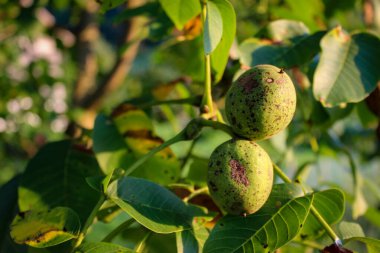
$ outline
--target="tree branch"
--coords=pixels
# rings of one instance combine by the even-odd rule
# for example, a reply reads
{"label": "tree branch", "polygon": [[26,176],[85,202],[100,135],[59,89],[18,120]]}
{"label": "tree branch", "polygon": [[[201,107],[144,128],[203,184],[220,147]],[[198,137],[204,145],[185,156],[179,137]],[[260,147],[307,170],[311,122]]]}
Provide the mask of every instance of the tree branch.
{"label": "tree branch", "polygon": [[[124,44],[128,45],[124,52],[120,55],[115,64],[110,72],[106,77],[98,86],[94,92],[82,100],[80,106],[85,109],[89,111],[96,111],[101,105],[105,96],[111,92],[115,90],[121,85],[123,80],[129,71],[131,67],[136,55],[138,51],[139,46],[142,39],[141,32],[143,27],[145,23],[144,18],[140,17],[135,17],[130,19],[128,27],[125,31],[124,38]],[[127,4],[127,8],[134,8],[141,5],[147,1],[145,0],[129,0]]]}
{"label": "tree branch", "polygon": [[73,95],[73,101],[74,105],[79,105],[86,95],[88,91],[92,89],[96,81],[96,76],[98,71],[98,67],[94,51],[94,47],[93,43],[99,38],[99,29],[96,22],[95,17],[98,7],[95,1],[87,1],[86,8],[82,11],[81,16],[81,21],[78,28],[77,35],[78,40],[76,49],[77,53],[77,59],[79,72],[78,77],[75,84]]}

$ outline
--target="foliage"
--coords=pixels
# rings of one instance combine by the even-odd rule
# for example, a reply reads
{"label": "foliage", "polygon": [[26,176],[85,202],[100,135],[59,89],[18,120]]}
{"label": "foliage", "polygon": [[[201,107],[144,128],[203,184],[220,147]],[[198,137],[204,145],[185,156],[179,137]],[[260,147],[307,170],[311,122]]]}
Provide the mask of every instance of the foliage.
{"label": "foliage", "polygon": [[[314,252],[342,247],[358,252],[378,252],[380,247],[379,203],[380,99],[379,93],[380,25],[376,15],[380,10],[376,0],[361,1],[231,0],[179,0],[25,1],[2,0],[1,4],[0,55],[1,79],[0,124],[1,147],[0,158],[0,252],[15,252],[246,252]],[[267,201],[258,212],[245,216],[228,215],[214,203],[208,191],[206,178],[209,158],[213,150],[228,139],[238,138],[225,121],[224,99],[230,84],[245,70],[259,64],[272,64],[286,71],[292,79],[297,93],[297,106],[295,116],[288,128],[270,139],[258,142],[272,158],[277,178]]]}

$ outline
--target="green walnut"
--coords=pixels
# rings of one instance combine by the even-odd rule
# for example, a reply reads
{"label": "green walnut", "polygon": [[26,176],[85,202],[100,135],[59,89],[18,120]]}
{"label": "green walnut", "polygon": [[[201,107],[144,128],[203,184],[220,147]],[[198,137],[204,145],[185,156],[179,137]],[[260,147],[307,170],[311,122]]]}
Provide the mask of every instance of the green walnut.
{"label": "green walnut", "polygon": [[273,169],[271,160],[267,153],[257,144],[252,141],[239,139],[231,139],[217,147],[213,152],[209,160],[207,181],[210,194],[217,205],[227,212],[234,215],[247,215],[255,212],[262,207],[268,198],[272,188],[273,180]]}
{"label": "green walnut", "polygon": [[289,76],[281,69],[271,65],[258,65],[244,72],[231,86],[226,96],[225,109],[227,118],[235,133],[245,138],[252,140],[259,140],[268,138],[283,130],[292,121],[296,106],[296,94],[294,86]]}

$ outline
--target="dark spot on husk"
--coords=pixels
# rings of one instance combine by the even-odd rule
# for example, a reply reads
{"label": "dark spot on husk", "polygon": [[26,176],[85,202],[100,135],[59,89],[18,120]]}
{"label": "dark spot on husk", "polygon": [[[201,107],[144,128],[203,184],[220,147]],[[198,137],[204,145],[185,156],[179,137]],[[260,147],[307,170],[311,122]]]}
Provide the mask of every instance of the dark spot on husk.
{"label": "dark spot on husk", "polygon": [[231,168],[231,176],[234,181],[247,187],[250,183],[246,175],[246,169],[236,160],[233,159],[229,161],[229,164]]}
{"label": "dark spot on husk", "polygon": [[209,180],[209,185],[211,189],[211,190],[215,192],[216,191],[218,191],[218,189],[214,182],[210,181]]}

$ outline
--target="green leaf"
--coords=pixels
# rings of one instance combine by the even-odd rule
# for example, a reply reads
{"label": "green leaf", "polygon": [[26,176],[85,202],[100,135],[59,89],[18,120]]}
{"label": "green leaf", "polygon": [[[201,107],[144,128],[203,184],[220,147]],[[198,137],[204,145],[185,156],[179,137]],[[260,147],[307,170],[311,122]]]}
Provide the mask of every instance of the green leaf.
{"label": "green leaf", "polygon": [[229,1],[225,0],[211,0],[217,7],[220,13],[223,22],[222,29],[222,36],[220,42],[214,50],[211,55],[211,64],[214,74],[214,83],[218,83],[221,79],[228,61],[229,53],[232,44],[235,38],[236,30],[236,15],[234,9],[232,5]]}
{"label": "green leaf", "polygon": [[315,98],[321,101],[326,106],[336,106],[342,103],[359,102],[369,95],[370,92],[374,90],[379,79],[379,72],[377,68],[380,64],[380,40],[375,36],[368,33],[357,33],[351,36],[338,27],[326,34],[321,41],[322,54],[314,75],[314,83],[313,90]]}
{"label": "green leaf", "polygon": [[216,224],[204,246],[204,252],[266,252],[273,251],[290,241],[297,235],[309,212],[313,199],[312,195],[300,197],[295,197],[302,194],[302,190],[299,186],[290,184],[283,184],[279,185],[274,185],[271,195],[264,207],[257,212],[245,217],[228,215],[224,217]]}
{"label": "green leaf", "polygon": [[309,29],[302,22],[293,20],[280,19],[275,21],[271,22],[258,32],[255,36],[255,37],[266,38],[277,42],[291,39],[295,37],[305,36],[309,34]]}
{"label": "green leaf", "polygon": [[192,18],[199,14],[201,10],[200,4],[198,0],[159,0],[160,3],[162,7],[166,13],[170,18],[178,29],[181,30],[186,23],[187,22]]}
{"label": "green leaf", "polygon": [[353,237],[346,240],[346,243],[350,241],[358,241],[364,243],[367,247],[368,253],[376,253],[380,252],[380,240],[374,238],[366,237]]}
{"label": "green leaf", "polygon": [[206,174],[208,167],[208,159],[195,157],[192,157],[190,162],[188,175],[187,173],[186,178],[189,182],[190,182],[199,186],[205,186],[207,185],[206,180],[207,182],[207,172]]}
{"label": "green leaf", "polygon": [[130,8],[126,9],[119,14],[118,13],[114,19],[114,21],[117,23],[130,19],[137,16],[144,15],[151,17],[157,15],[158,15],[158,11],[160,8],[159,3],[155,2],[149,2],[147,3],[142,5],[134,8]]}
{"label": "green leaf", "polygon": [[243,65],[252,66],[250,67],[260,64],[269,64],[278,66],[284,68],[290,68],[303,65],[312,59],[320,50],[319,43],[325,32],[318,32],[311,35],[304,35],[292,38],[289,42],[283,43],[277,43],[265,40],[260,40],[253,38],[245,40],[240,47],[240,60]]}
{"label": "green leaf", "polygon": [[100,114],[96,118],[92,135],[93,141],[93,149],[99,164],[104,174],[108,174],[112,172],[115,168],[123,168],[125,169],[135,161],[135,158],[127,146],[115,125],[112,120],[108,118],[104,115]]}
{"label": "green leaf", "polygon": [[1,186],[0,191],[0,198],[1,202],[0,209],[0,252],[1,250],[1,246],[4,239],[7,235],[9,225],[11,222],[14,214],[14,210],[16,210],[17,204],[17,192],[18,184],[20,177],[21,176],[17,176],[5,184]]}
{"label": "green leaf", "polygon": [[184,230],[176,233],[177,252],[180,253],[196,253],[200,252],[199,249],[198,243],[192,231],[193,230]]}
{"label": "green leaf", "polygon": [[204,221],[200,222],[199,220],[194,220],[192,229],[188,230],[184,230],[176,233],[176,238],[177,252],[184,253],[199,253],[203,252],[203,247],[205,242],[209,235],[209,231],[208,230],[204,225]]}
{"label": "green leaf", "polygon": [[125,178],[112,182],[108,189],[107,194],[111,200],[141,224],[151,230],[158,233],[167,233],[176,232],[191,228],[192,221],[194,216],[204,214],[199,209],[195,209],[191,206],[188,206],[180,199],[170,191],[152,182],[142,179],[130,177]]}
{"label": "green leaf", "polygon": [[13,253],[26,253],[26,246],[17,244],[11,239],[10,234],[10,225],[15,214],[17,210],[17,191],[20,179],[20,175],[18,175],[3,185],[1,185],[0,192],[0,248],[0,252]]}
{"label": "green leaf", "polygon": [[100,13],[103,14],[107,11],[114,8],[123,3],[127,1],[125,0],[101,0],[99,1],[101,5],[100,9]]}
{"label": "green leaf", "polygon": [[[118,132],[119,139],[124,137],[125,144],[132,153],[135,161],[147,153],[152,149],[159,146],[164,142],[153,130],[153,124],[151,119],[147,116],[145,112],[129,104],[122,104],[113,111],[112,116],[114,124]],[[168,147],[151,157],[142,165],[132,173],[132,176],[145,178],[163,185],[175,182],[178,178],[180,173],[180,165],[179,161],[175,156],[172,150]],[[125,161],[129,164],[125,163],[118,165],[125,169],[129,167],[130,163],[128,159],[132,159],[128,157]],[[114,145],[122,145],[118,142],[110,143],[110,149]]]}
{"label": "green leaf", "polygon": [[79,246],[75,251],[75,253],[124,253],[130,253],[134,252],[133,250],[126,248],[116,244],[101,242],[87,242],[89,243],[84,243]]}
{"label": "green leaf", "polygon": [[[340,190],[336,189],[331,189],[323,191],[314,193],[313,205],[321,215],[328,224],[333,224],[339,221],[342,217],[344,213],[344,203],[345,205],[344,194]],[[314,216],[310,214],[307,218],[305,223],[300,234],[301,239],[309,239],[313,237],[319,236],[324,231],[322,226],[319,222]]]}
{"label": "green leaf", "polygon": [[214,50],[218,45],[222,37],[223,33],[223,20],[220,12],[218,6],[213,2],[208,0],[207,5],[207,12],[206,19],[204,25],[204,46],[205,54],[207,55],[214,51]]}
{"label": "green leaf", "polygon": [[338,224],[337,228],[340,238],[342,238],[344,240],[354,237],[365,237],[365,235],[362,228],[358,223],[342,221],[342,222]]}
{"label": "green leaf", "polygon": [[29,245],[33,247],[42,248],[56,245],[77,237],[80,231],[80,223],[78,215],[71,209],[66,207],[58,207],[45,211],[37,211],[33,210],[20,213],[16,216],[11,225],[11,237],[16,243]]}
{"label": "green leaf", "polygon": [[60,141],[45,145],[29,163],[20,181],[19,190],[19,207],[21,211],[34,210],[44,210],[51,209],[58,206],[64,206],[69,207],[75,211],[79,216],[82,224],[84,224],[93,208],[99,200],[100,193],[92,189],[87,183],[85,177],[100,176],[101,172],[96,160],[92,154],[91,151],[80,145],[69,141]]}

